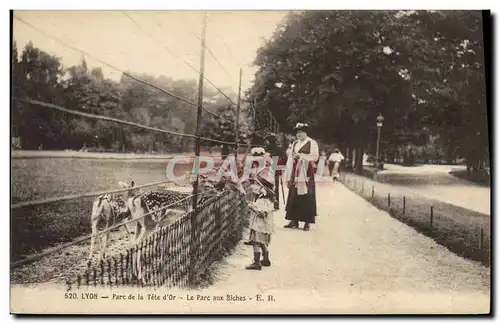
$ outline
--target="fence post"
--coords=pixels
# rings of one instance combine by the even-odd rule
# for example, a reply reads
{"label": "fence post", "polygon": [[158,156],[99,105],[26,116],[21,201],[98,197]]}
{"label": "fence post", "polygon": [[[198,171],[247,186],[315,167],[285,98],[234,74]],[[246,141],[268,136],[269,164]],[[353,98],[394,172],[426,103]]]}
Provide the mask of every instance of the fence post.
{"label": "fence post", "polygon": [[432,229],[433,223],[433,207],[431,204],[430,211],[430,226]]}
{"label": "fence post", "polygon": [[388,193],[388,207],[390,207],[391,203],[390,197],[390,193]]}
{"label": "fence post", "polygon": [[405,214],[406,204],[406,199],[404,195],[403,197],[403,214]]}
{"label": "fence post", "polygon": [[242,70],[240,67],[239,76],[239,87],[238,91],[237,108],[236,118],[235,127],[235,138],[236,144],[235,159],[235,163],[238,163],[238,159],[239,141],[239,119],[240,115],[241,95],[241,88],[242,74]]}
{"label": "fence post", "polygon": [[190,286],[194,289],[195,281],[196,269],[197,229],[198,203],[197,195],[198,191],[200,152],[200,128],[202,114],[203,100],[203,84],[204,74],[205,52],[206,29],[207,25],[207,16],[206,13],[203,15],[202,28],[201,45],[200,66],[197,113],[196,134],[196,151],[195,153],[196,157],[195,162],[196,180],[193,186],[193,209],[194,211],[191,215],[191,232],[189,273],[188,277]]}
{"label": "fence post", "polygon": [[372,185],[372,191],[371,198],[374,199],[374,185]]}
{"label": "fence post", "polygon": [[100,282],[101,286],[104,285],[104,261],[101,259],[99,264],[101,272],[100,270]]}
{"label": "fence post", "polygon": [[112,285],[112,275],[111,271],[112,273],[111,262],[109,258],[107,261],[108,281],[109,281],[108,283],[111,287]]}

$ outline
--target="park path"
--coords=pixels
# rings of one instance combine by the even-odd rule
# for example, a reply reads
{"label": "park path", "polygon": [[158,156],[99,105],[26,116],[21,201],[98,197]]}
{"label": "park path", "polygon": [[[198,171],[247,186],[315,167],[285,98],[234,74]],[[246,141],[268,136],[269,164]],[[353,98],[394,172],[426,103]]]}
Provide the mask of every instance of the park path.
{"label": "park path", "polygon": [[[268,295],[274,295],[274,301],[261,302],[253,312],[264,313],[399,313],[481,313],[489,311],[490,270],[480,264],[460,258],[430,239],[392,218],[387,213],[376,208],[339,183],[320,184],[317,189],[318,213],[317,221],[309,232],[282,228],[285,223],[283,204],[275,217],[276,231],[270,246],[270,255],[272,266],[261,271],[248,271],[243,268],[252,261],[252,248],[240,243],[233,254],[226,259],[219,269],[218,281],[209,288],[205,289],[203,293],[246,294],[247,299],[257,300],[256,294],[261,294],[265,300]],[[253,304],[234,302],[234,311],[252,311]],[[217,304],[212,304],[212,311],[217,312]]]}

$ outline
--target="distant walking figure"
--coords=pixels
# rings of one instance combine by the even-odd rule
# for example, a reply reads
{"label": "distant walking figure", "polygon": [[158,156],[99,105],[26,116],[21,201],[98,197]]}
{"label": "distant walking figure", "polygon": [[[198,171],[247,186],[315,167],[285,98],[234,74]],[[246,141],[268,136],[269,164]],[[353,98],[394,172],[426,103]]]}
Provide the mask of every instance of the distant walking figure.
{"label": "distant walking figure", "polygon": [[339,149],[335,149],[333,153],[330,156],[328,160],[332,165],[332,169],[330,173],[331,176],[333,176],[333,180],[336,181],[339,179],[339,167],[341,162],[345,159]]}
{"label": "distant walking figure", "polygon": [[297,140],[293,142],[289,151],[287,166],[292,166],[292,171],[289,175],[288,183],[289,192],[286,207],[286,214],[285,219],[289,220],[289,223],[283,227],[287,228],[298,228],[300,221],[304,222],[304,231],[310,230],[310,224],[314,224],[317,213],[316,206],[315,185],[315,181],[314,177],[319,159],[319,148],[316,141],[307,136],[308,125],[303,123],[298,123],[294,129],[297,135]]}

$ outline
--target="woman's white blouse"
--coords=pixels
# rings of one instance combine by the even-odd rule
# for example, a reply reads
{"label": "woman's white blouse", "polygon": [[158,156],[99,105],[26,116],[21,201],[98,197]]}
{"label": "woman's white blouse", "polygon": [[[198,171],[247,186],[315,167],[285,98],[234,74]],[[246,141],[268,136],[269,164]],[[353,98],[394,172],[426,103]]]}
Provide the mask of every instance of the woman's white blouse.
{"label": "woman's white blouse", "polygon": [[308,161],[317,161],[319,158],[319,147],[316,141],[308,137],[303,141],[296,141],[297,143],[292,153],[293,142],[287,153],[288,153],[287,166],[287,175],[288,173],[287,179],[291,179],[291,173],[293,166],[293,153],[297,153],[307,142],[311,141],[310,154],[299,153],[301,159]]}

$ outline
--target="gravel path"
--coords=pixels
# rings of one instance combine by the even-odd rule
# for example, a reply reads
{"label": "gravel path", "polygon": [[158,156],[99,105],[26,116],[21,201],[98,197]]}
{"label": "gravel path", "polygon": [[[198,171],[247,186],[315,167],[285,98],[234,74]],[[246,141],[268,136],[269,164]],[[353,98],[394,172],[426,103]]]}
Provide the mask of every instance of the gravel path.
{"label": "gravel path", "polygon": [[244,266],[250,263],[252,258],[252,248],[241,244],[220,269],[219,281],[206,291],[273,292],[285,298],[296,299],[298,303],[281,301],[281,311],[302,312],[395,312],[399,311],[414,312],[487,312],[489,308],[490,271],[477,263],[460,258],[416,231],[392,218],[386,213],[375,208],[339,183],[319,186],[317,194],[319,216],[309,232],[282,228],[285,223],[283,206],[275,217],[276,229],[270,248],[272,266],[261,271],[245,271]]}

